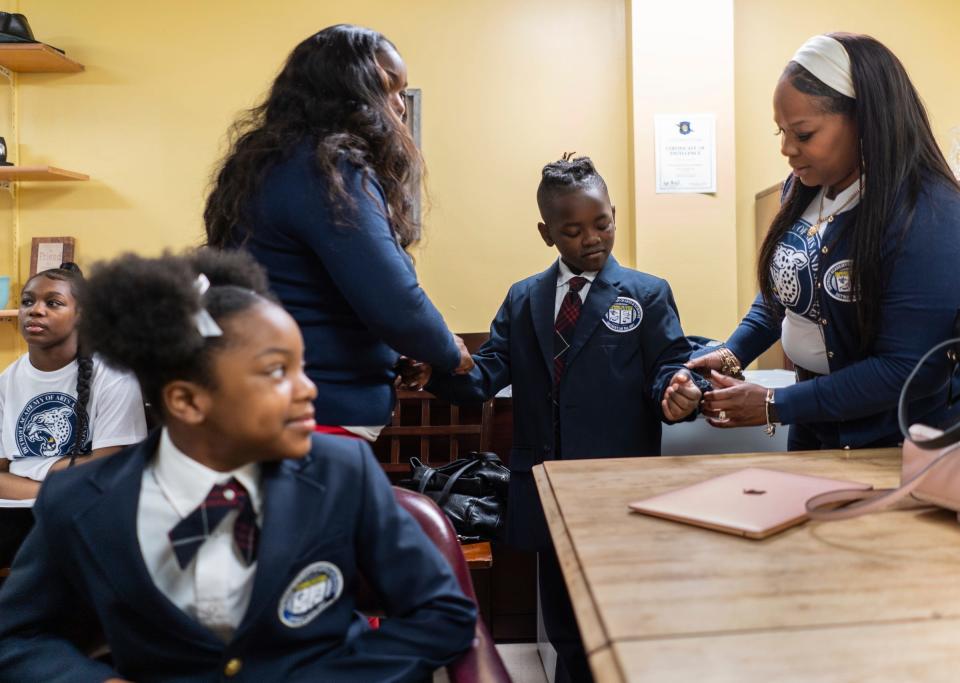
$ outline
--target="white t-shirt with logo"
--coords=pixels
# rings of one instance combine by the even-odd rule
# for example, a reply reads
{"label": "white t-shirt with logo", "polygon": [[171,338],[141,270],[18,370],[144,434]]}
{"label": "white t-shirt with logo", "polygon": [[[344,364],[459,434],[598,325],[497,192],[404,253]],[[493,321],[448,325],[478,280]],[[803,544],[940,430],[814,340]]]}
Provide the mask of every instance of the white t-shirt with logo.
{"label": "white t-shirt with logo", "polygon": [[[0,375],[0,456],[11,461],[9,470],[13,474],[41,482],[55,463],[70,453],[77,438],[75,409],[78,363],[74,361],[59,370],[48,372],[38,370],[30,363],[28,355],[23,355]],[[94,355],[89,401],[86,409],[89,415],[87,434],[81,435],[90,450],[114,446],[126,446],[143,440],[147,432],[141,392],[137,381],[131,374],[110,368]]]}

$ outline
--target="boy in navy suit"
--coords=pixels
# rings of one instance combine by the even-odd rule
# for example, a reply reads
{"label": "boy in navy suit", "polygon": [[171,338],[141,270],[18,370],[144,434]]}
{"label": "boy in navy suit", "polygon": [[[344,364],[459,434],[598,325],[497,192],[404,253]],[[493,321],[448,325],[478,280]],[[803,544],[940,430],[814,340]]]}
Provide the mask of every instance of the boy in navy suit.
{"label": "boy in navy suit", "polygon": [[551,640],[558,648],[558,679],[589,680],[590,675],[530,470],[543,460],[660,455],[661,423],[693,418],[707,382],[682,368],[692,350],[684,335],[669,285],[662,279],[620,266],[611,254],[615,233],[615,213],[605,183],[589,158],[564,159],[544,166],[537,197],[542,220],[537,227],[547,247],[556,247],[561,257],[548,270],[513,284],[491,326],[489,339],[474,356],[475,368],[467,375],[432,375],[427,367],[414,363],[405,373],[406,386],[420,386],[429,378],[428,390],[455,402],[486,401],[504,387],[513,384],[514,426],[506,541],[520,548],[540,551],[539,572],[544,617]]}

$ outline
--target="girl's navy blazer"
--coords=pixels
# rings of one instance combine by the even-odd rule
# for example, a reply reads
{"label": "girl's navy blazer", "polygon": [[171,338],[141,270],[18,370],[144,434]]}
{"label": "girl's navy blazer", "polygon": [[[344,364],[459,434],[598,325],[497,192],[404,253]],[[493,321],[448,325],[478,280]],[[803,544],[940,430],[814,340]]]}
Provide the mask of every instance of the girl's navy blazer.
{"label": "girl's navy blazer", "polygon": [[[158,431],[145,441],[113,456],[52,475],[45,483],[35,507],[36,526],[27,539],[0,594],[0,681],[95,681],[118,675],[137,681],[219,681],[229,661],[239,660],[240,670],[230,680],[263,681],[418,681],[471,646],[476,616],[475,604],[463,595],[448,564],[410,515],[396,504],[388,481],[365,442],[333,436],[315,436],[311,452],[305,459],[263,464],[264,509],[256,572],[250,605],[232,640],[226,643],[172,604],[152,583],[141,555],[135,529],[143,467],[156,451]],[[342,575],[342,593],[311,618],[284,619],[283,608],[302,584],[302,571],[311,566],[321,567],[328,579],[335,578],[334,565]],[[74,622],[89,623],[99,621],[105,631],[116,670],[88,658],[61,634]],[[389,616],[378,630],[369,630],[354,609],[354,592],[361,572],[380,598]]]}
{"label": "girl's navy blazer", "polygon": [[[659,402],[673,375],[682,368],[692,349],[682,330],[672,291],[665,280],[620,265],[611,255],[591,285],[576,326],[558,391],[553,389],[554,330],[558,264],[513,285],[490,327],[490,338],[473,357],[477,365],[469,375],[453,376],[436,373],[426,389],[456,402],[483,401],[495,395],[501,388],[512,384],[514,419],[513,445],[509,460],[511,478],[508,509],[507,538],[514,545],[533,549],[546,547],[548,539],[530,468],[545,460],[660,455],[662,410]],[[555,429],[555,402],[560,428]],[[559,450],[554,442],[559,433]]]}

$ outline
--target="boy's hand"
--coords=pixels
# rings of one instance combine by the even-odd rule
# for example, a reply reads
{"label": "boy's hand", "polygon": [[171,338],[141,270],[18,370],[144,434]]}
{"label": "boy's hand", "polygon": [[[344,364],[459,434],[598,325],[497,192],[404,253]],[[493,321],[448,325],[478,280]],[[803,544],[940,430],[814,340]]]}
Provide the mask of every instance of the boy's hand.
{"label": "boy's hand", "polygon": [[430,364],[414,360],[407,357],[401,357],[398,362],[397,369],[400,376],[400,380],[399,384],[400,388],[415,391],[422,390],[425,385],[429,382],[432,374],[432,367]]}
{"label": "boy's hand", "polygon": [[693,381],[689,373],[684,370],[680,370],[673,376],[669,385],[664,392],[661,405],[663,414],[666,419],[673,422],[678,421],[690,415],[697,407],[703,394]]}
{"label": "boy's hand", "polygon": [[462,338],[456,335],[453,335],[456,343],[460,352],[460,365],[454,370],[454,374],[460,375],[469,373],[474,368],[475,364],[469,351],[468,351]]}

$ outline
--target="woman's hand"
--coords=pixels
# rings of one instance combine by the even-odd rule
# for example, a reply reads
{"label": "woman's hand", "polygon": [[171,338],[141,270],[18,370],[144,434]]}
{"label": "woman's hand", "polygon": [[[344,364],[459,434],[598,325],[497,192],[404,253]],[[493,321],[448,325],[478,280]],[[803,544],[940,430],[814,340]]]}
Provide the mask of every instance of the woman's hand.
{"label": "woman's hand", "polygon": [[762,386],[724,376],[718,372],[712,370],[710,380],[715,388],[704,395],[703,412],[708,415],[708,422],[715,427],[734,427],[766,425],[766,398],[768,389]]}
{"label": "woman's hand", "polygon": [[432,366],[427,363],[411,359],[407,357],[401,357],[398,362],[397,368],[400,378],[399,387],[406,390],[419,391],[428,383],[432,375]]}
{"label": "woman's hand", "polygon": [[705,376],[709,375],[709,371],[714,370],[720,373],[723,363],[723,357],[719,351],[713,351],[685,363],[685,367],[698,372]]}
{"label": "woman's hand", "polygon": [[693,381],[688,371],[680,370],[672,377],[670,383],[664,392],[661,404],[662,412],[665,418],[670,421],[678,421],[690,415],[697,407],[703,394]]}
{"label": "woman's hand", "polygon": [[468,351],[463,339],[456,335],[453,336],[460,352],[460,365],[454,370],[454,374],[460,375],[469,373],[474,368],[475,364],[469,351]]}

